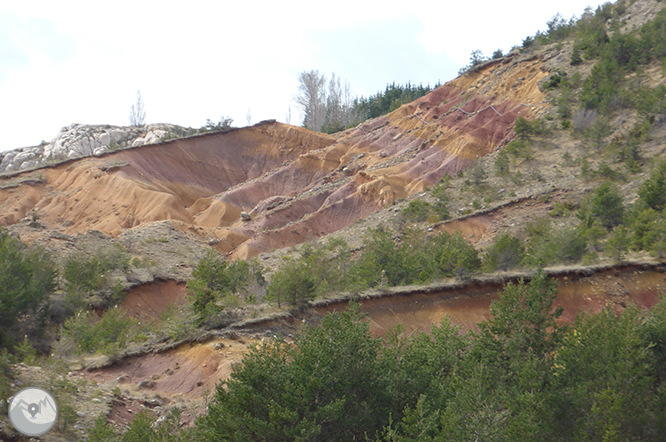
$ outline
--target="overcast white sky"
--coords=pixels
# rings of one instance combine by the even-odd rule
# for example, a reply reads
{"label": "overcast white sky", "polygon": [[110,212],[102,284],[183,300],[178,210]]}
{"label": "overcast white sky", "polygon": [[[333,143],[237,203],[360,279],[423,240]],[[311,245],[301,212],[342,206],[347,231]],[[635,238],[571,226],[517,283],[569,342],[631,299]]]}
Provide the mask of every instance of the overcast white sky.
{"label": "overcast white sky", "polygon": [[117,0],[112,2],[52,0],[40,1],[0,1],[0,151],[35,145],[53,139],[62,127],[72,123],[127,125],[131,105],[135,103],[137,90],[141,91],[149,123],[171,123],[200,128],[208,118],[216,122],[223,116],[230,116],[237,127],[247,125],[248,110],[253,123],[272,118],[285,122],[291,105],[291,124],[301,125],[301,117],[292,99],[298,90],[298,73],[313,68],[327,74],[333,72],[349,81],[354,94],[367,96],[384,89],[388,82],[436,83],[454,78],[476,48],[489,55],[498,48],[506,52],[537,30],[546,30],[546,22],[559,12],[566,18],[581,15],[587,5],[596,8],[603,1],[573,0],[537,3],[533,0],[423,1],[264,1],[240,2],[191,0],[187,2]]}

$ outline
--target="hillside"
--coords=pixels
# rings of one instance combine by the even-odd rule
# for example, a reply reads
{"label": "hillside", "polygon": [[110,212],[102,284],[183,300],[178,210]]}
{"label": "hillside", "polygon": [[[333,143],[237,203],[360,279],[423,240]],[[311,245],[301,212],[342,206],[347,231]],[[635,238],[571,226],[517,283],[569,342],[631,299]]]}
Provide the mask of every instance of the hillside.
{"label": "hillside", "polygon": [[[49,144],[5,153],[0,160],[0,217],[2,249],[53,257],[53,280],[47,293],[33,295],[41,301],[0,331],[0,343],[23,355],[31,353],[19,344],[24,335],[41,354],[43,369],[34,367],[34,356],[14,366],[14,378],[0,373],[0,392],[14,392],[21,382],[44,384],[58,378],[61,397],[76,425],[52,434],[53,440],[73,440],[89,432],[100,414],[121,429],[130,424],[138,409],[147,409],[164,420],[170,406],[183,410],[178,421],[191,426],[202,413],[218,382],[225,381],[254,345],[282,337],[292,346],[304,324],[321,324],[327,313],[344,311],[352,298],[361,302],[370,334],[390,341],[393,327],[402,323],[405,342],[446,319],[463,331],[479,331],[506,284],[530,281],[541,266],[560,287],[553,299],[565,311],[556,323],[580,325],[579,312],[611,311],[618,316],[657,305],[664,289],[663,258],[666,248],[666,70],[663,66],[666,13],[660,0],[622,1],[584,14],[577,23],[552,21],[547,31],[528,38],[507,55],[474,63],[459,77],[385,115],[331,135],[268,120],[248,127],[199,134],[171,124],[138,128],[69,125]],[[488,425],[500,425],[511,412],[501,411]],[[1,436],[21,439],[3,422]],[[24,271],[41,284],[39,272]],[[408,422],[395,430],[407,432]],[[566,357],[565,344],[556,348]]]}
{"label": "hillside", "polygon": [[[547,74],[540,61],[515,55],[484,68],[471,79],[459,79],[441,87],[429,95],[394,112],[333,137],[277,123],[266,123],[225,133],[173,140],[162,144],[134,148],[2,178],[0,185],[1,224],[11,226],[35,212],[45,230],[56,230],[69,235],[94,230],[113,236],[148,222],[168,220],[184,228],[195,229],[202,238],[219,240],[217,249],[244,258],[332,233],[402,198],[415,194],[436,183],[446,174],[454,175],[468,168],[477,157],[484,156],[506,144],[512,137],[512,129],[517,115],[532,118],[545,111],[544,96],[537,85]],[[244,211],[250,215],[251,221],[243,221],[239,215]],[[492,80],[502,71],[502,82]],[[19,189],[10,184],[24,181]]]}

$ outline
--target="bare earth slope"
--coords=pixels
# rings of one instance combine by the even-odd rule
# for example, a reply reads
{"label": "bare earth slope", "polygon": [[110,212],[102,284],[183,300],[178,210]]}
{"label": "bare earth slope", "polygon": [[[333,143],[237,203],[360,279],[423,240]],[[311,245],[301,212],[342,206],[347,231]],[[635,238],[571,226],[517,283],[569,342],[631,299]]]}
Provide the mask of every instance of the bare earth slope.
{"label": "bare earth slope", "polygon": [[[537,115],[544,109],[544,96],[537,85],[547,74],[539,58],[525,60],[516,56],[492,62],[383,117],[369,121],[335,137],[273,122],[268,122],[226,133],[204,135],[124,150],[94,158],[87,158],[0,179],[0,223],[8,227],[37,212],[41,226],[68,234],[82,233],[92,229],[114,236],[145,223],[163,220],[177,220],[179,226],[193,226],[202,238],[213,241],[219,251],[245,258],[328,234],[363,218],[399,198],[408,196],[436,183],[444,174],[466,169],[476,157],[491,153],[511,139],[514,122],[518,115],[529,117]],[[241,220],[241,212],[247,212],[252,220]]]}

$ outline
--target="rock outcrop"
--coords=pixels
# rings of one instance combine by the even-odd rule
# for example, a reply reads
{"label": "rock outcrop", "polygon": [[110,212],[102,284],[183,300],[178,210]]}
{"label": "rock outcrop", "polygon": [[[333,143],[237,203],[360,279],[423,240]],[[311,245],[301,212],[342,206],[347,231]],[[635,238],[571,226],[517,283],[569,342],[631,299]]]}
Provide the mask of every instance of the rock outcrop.
{"label": "rock outcrop", "polygon": [[128,147],[159,143],[165,139],[182,136],[194,130],[174,125],[166,124],[147,125],[142,127],[125,127],[105,125],[89,125],[73,124],[62,128],[59,134],[52,141],[36,146],[17,149],[0,154],[0,173],[34,169],[42,166],[56,163],[70,159],[101,155],[105,153]]}

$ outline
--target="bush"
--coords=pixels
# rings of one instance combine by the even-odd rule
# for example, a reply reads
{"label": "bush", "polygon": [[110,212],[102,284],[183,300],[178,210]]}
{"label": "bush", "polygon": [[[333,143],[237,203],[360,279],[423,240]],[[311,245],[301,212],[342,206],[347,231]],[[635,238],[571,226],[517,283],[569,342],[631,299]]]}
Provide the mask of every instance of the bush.
{"label": "bush", "polygon": [[504,177],[508,176],[510,173],[510,161],[507,153],[505,150],[501,150],[497,155],[494,165],[496,175]]}
{"label": "bush", "polygon": [[622,197],[619,193],[618,187],[610,182],[606,181],[598,187],[591,201],[591,215],[600,220],[603,227],[609,230],[623,222],[625,210]]}
{"label": "bush", "polygon": [[507,233],[502,235],[495,237],[492,244],[486,252],[484,259],[485,267],[490,271],[501,270],[505,271],[512,268],[519,266],[525,257],[525,248],[520,239]]}
{"label": "bush", "polygon": [[551,222],[548,218],[544,218],[533,223],[528,224],[526,231],[530,236],[529,246],[527,252],[525,263],[531,266],[541,266],[562,263],[571,263],[580,261],[585,253],[587,246],[587,237],[584,228],[571,228],[553,229]]}
{"label": "bush", "polygon": [[276,440],[340,441],[361,440],[366,435],[374,434],[388,423],[388,416],[394,402],[387,389],[380,357],[381,339],[370,336],[368,322],[364,319],[359,306],[352,305],[348,311],[326,315],[320,327],[306,327],[296,337],[295,348],[283,342],[273,341],[255,348],[245,356],[244,363],[236,368],[224,386],[220,383],[215,392],[215,399],[209,406],[209,411],[197,424],[204,440]]}
{"label": "bush", "polygon": [[315,291],[316,287],[311,275],[309,266],[305,263],[292,260],[285,264],[277,271],[273,275],[267,290],[267,299],[277,302],[279,308],[284,301],[294,307],[302,307],[315,298]]}
{"label": "bush", "polygon": [[538,136],[547,134],[549,130],[545,121],[541,119],[538,119],[530,121],[522,117],[518,117],[515,122],[514,131],[521,141],[525,141],[530,139],[534,135]]}
{"label": "bush", "polygon": [[412,200],[402,212],[405,217],[411,221],[417,222],[430,221],[439,221],[447,219],[449,217],[448,210],[445,204],[445,201],[439,201],[436,206],[420,199],[416,200]]}
{"label": "bush", "polygon": [[[28,333],[32,334],[38,332],[44,324],[48,310],[44,303],[48,294],[52,292],[55,287],[55,270],[50,258],[43,250],[35,249],[31,250],[27,248],[19,241],[10,236],[4,229],[0,227],[0,348],[13,347],[20,335],[21,339]],[[28,330],[18,330],[18,320],[21,316],[25,319],[32,318],[32,321],[22,321],[32,327]]]}
{"label": "bush", "polygon": [[607,240],[606,249],[608,256],[617,261],[622,261],[628,249],[629,241],[627,229],[622,225],[618,225],[613,229],[611,237]]}
{"label": "bush", "polygon": [[193,297],[193,308],[202,321],[212,314],[220,310],[217,301],[225,299],[230,302],[239,302],[231,299],[242,294],[247,295],[246,290],[251,282],[263,286],[263,277],[259,268],[244,261],[228,262],[223,260],[218,253],[209,248],[192,273],[192,277],[187,284],[187,290]]}
{"label": "bush", "polygon": [[78,352],[91,353],[113,354],[122,349],[139,333],[139,321],[127,316],[125,311],[119,307],[107,310],[100,319],[94,312],[80,313],[64,322],[61,328],[61,337],[71,338],[78,348]]}
{"label": "bush", "polygon": [[644,204],[658,212],[662,212],[666,206],[666,162],[662,161],[651,173],[649,179],[642,184],[638,193],[641,201]]}
{"label": "bush", "polygon": [[65,263],[63,275],[67,282],[67,287],[69,291],[82,291],[86,292],[95,291],[108,287],[108,283],[106,275],[107,271],[116,270],[126,271],[129,269],[130,259],[129,255],[125,249],[119,245],[115,245],[112,249],[97,251],[92,257],[80,252],[70,257]]}
{"label": "bush", "polygon": [[409,229],[404,232],[398,245],[388,232],[380,228],[369,232],[362,254],[352,265],[348,275],[349,287],[357,290],[380,285],[384,276],[388,285],[392,286],[425,282],[442,277],[454,277],[464,278],[479,271],[482,263],[475,248],[463,238],[459,231],[452,235],[445,232],[441,234],[426,236],[423,231]]}
{"label": "bush", "polygon": [[402,212],[405,217],[413,221],[420,222],[425,221],[434,211],[434,206],[427,202],[419,199],[410,202],[407,207]]}

